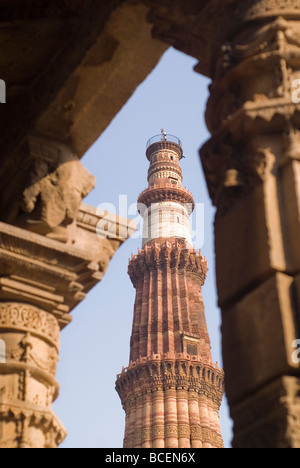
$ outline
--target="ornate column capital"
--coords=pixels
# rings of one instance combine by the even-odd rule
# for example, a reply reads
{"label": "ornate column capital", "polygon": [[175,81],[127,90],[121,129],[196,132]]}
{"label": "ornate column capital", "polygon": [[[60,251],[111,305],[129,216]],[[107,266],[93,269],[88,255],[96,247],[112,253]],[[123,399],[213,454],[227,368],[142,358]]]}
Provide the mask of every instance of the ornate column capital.
{"label": "ornate column capital", "polygon": [[78,208],[74,222],[66,231],[67,236],[64,240],[48,237],[14,226],[0,223],[0,342],[5,344],[5,357],[1,353],[0,370],[0,447],[31,448],[50,448],[58,446],[65,439],[66,431],[51,410],[51,405],[58,395],[59,387],[55,379],[59,350],[60,332],[71,320],[71,311],[85,298],[87,293],[102,279],[110,260],[118,248],[134,230],[134,226],[125,220],[111,216],[108,229],[104,232],[102,228],[102,220],[109,215],[82,204]]}

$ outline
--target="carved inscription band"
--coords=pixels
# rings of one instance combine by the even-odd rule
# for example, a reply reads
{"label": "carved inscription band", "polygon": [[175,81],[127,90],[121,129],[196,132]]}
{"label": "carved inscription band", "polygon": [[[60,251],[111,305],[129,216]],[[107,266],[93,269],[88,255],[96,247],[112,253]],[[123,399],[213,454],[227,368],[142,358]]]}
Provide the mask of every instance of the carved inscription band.
{"label": "carved inscription band", "polygon": [[60,329],[57,319],[54,316],[35,307],[17,303],[0,303],[0,329],[5,327],[24,328],[29,331],[44,335],[48,339],[55,344],[58,349],[59,345]]}

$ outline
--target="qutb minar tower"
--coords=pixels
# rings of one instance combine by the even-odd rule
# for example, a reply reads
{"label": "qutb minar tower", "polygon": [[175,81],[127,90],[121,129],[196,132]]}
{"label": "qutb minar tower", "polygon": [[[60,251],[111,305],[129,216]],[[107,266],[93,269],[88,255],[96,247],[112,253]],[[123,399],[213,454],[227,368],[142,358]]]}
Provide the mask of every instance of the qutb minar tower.
{"label": "qutb minar tower", "polygon": [[201,288],[204,284],[208,270],[206,259],[193,249],[189,217],[195,208],[192,194],[182,186],[182,174],[180,163],[183,153],[181,141],[163,131],[161,135],[153,138],[148,142],[146,155],[150,163],[148,177],[149,187],[139,196],[140,212],[144,219],[143,245],[137,256],[132,256],[129,266],[129,274],[136,291],[136,297],[130,351],[130,365],[118,376],[116,387],[126,413],[126,425],[124,443],[125,448],[223,448],[219,417],[219,410],[223,395],[224,373],[212,360],[211,349]]}

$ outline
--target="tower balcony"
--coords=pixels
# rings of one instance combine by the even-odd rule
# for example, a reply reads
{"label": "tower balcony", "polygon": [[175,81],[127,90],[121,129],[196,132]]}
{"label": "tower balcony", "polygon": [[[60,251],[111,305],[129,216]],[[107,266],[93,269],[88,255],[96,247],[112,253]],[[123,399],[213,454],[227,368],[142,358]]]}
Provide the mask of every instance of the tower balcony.
{"label": "tower balcony", "polygon": [[173,135],[167,134],[161,134],[163,133],[156,135],[149,139],[147,143],[147,149],[153,144],[159,142],[171,142],[176,144],[182,148],[182,143],[180,139]]}
{"label": "tower balcony", "polygon": [[169,185],[171,186],[166,186],[165,180],[160,183],[158,182],[154,185],[146,189],[139,195],[138,202],[140,204],[142,204],[148,207],[153,203],[157,203],[165,201],[171,201],[179,203],[187,207],[189,215],[194,211],[195,205],[194,199],[192,193],[187,189],[181,186],[180,187]]}
{"label": "tower balcony", "polygon": [[161,133],[161,134],[154,136],[148,140],[146,147],[146,155],[149,161],[152,154],[157,151],[164,149],[174,150],[179,155],[179,159],[183,159],[183,149],[181,140],[175,136],[169,134]]}

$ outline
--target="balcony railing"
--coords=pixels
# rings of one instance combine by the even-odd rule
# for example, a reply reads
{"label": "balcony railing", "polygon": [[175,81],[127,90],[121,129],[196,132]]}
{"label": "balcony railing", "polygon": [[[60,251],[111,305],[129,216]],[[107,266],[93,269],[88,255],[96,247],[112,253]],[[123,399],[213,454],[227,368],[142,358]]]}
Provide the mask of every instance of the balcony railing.
{"label": "balcony railing", "polygon": [[167,142],[171,142],[176,144],[182,148],[182,143],[176,136],[168,134],[162,133],[161,134],[154,136],[147,142],[147,149],[153,144],[157,143],[158,142],[162,142],[166,141]]}

